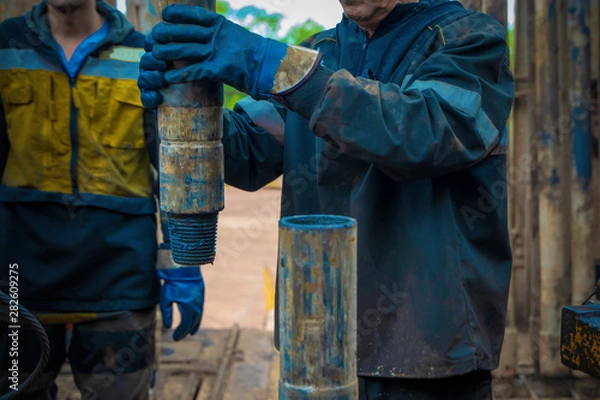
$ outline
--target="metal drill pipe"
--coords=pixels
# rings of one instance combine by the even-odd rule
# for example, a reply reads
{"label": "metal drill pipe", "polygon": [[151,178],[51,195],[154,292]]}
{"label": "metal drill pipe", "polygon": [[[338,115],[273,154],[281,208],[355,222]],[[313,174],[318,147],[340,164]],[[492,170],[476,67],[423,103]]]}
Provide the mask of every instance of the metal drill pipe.
{"label": "metal drill pipe", "polygon": [[[216,82],[205,81],[192,83],[171,85],[163,91],[164,103],[158,109],[158,127],[160,139],[159,164],[160,168],[160,209],[167,214],[173,259],[175,263],[183,265],[201,265],[211,263],[215,260],[218,213],[224,208],[224,161],[221,141],[222,127],[223,85]],[[216,11],[216,0],[150,0],[149,9],[150,13],[160,16],[164,7],[171,4],[177,4],[201,6],[212,11]],[[186,63],[175,63],[176,68],[183,67]]]}
{"label": "metal drill pipe", "polygon": [[536,135],[539,170],[539,195],[538,199],[540,240],[541,248],[540,257],[541,265],[540,330],[539,335],[540,373],[546,377],[564,377],[571,372],[561,364],[559,345],[560,341],[560,311],[563,305],[570,302],[570,282],[567,235],[565,212],[564,182],[570,178],[562,174],[562,156],[564,143],[561,139],[558,124],[559,110],[559,82],[558,35],[559,23],[558,13],[560,0],[535,0],[536,22],[536,89],[538,128],[540,132]]}
{"label": "metal drill pipe", "polygon": [[590,90],[591,86],[591,73],[590,0],[568,0],[568,22],[570,53],[572,58],[570,86],[571,120],[572,159],[571,178],[571,232],[572,252],[571,256],[572,266],[572,304],[581,304],[594,288],[595,277],[593,247],[593,224],[594,220],[593,209],[592,174],[592,102]]}
{"label": "metal drill pipe", "polygon": [[279,224],[279,262],[280,358],[279,400],[355,400],[358,396],[358,386],[356,374],[357,291],[356,250],[357,239],[356,222],[352,218],[328,215],[284,217]]}

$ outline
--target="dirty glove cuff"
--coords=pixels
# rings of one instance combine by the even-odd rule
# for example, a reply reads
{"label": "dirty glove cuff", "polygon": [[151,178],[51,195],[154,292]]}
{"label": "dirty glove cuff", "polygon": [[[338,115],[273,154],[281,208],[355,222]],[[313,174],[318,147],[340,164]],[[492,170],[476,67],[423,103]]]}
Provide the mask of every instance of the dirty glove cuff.
{"label": "dirty glove cuff", "polygon": [[327,84],[333,73],[333,72],[319,65],[315,71],[308,76],[304,81],[293,88],[279,95],[274,95],[275,99],[290,110],[309,120],[314,112],[321,103],[327,89]]}
{"label": "dirty glove cuff", "polygon": [[262,67],[258,69],[258,77],[253,81],[257,83],[256,88],[250,95],[256,99],[266,99],[273,95],[277,95],[281,96],[292,91],[310,77],[319,64],[322,54],[316,51],[306,48],[295,46],[291,46],[269,39],[265,39],[257,52],[257,58],[263,60]]}

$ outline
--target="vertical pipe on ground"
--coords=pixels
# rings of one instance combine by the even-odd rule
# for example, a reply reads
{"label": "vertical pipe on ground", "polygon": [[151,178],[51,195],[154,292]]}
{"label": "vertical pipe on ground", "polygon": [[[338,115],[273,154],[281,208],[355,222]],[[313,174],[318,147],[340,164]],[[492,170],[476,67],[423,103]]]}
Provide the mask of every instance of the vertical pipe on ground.
{"label": "vertical pipe on ground", "polygon": [[[600,88],[600,0],[591,0],[591,59],[593,86],[594,90],[591,91],[592,96],[593,134],[595,143],[593,147],[593,171],[600,171],[600,159],[598,156],[600,149]],[[600,266],[600,174],[595,174],[593,178],[594,214],[594,243],[596,264]]]}
{"label": "vertical pipe on ground", "polygon": [[560,351],[560,309],[570,302],[570,279],[568,267],[569,261],[565,256],[568,252],[566,237],[564,194],[562,190],[563,174],[561,144],[558,125],[559,105],[559,94],[558,39],[557,35],[560,0],[535,0],[536,22],[536,83],[537,115],[540,132],[536,135],[538,151],[539,173],[539,211],[541,279],[539,350],[541,375],[548,377],[560,377],[568,375],[568,369],[561,364]]}
{"label": "vertical pipe on ground", "polygon": [[541,273],[540,258],[540,234],[538,204],[539,181],[537,153],[538,139],[541,130],[537,116],[537,93],[536,78],[537,74],[536,43],[537,38],[536,23],[535,2],[528,0],[518,0],[527,3],[528,50],[529,54],[528,110],[530,121],[529,144],[529,152],[531,159],[528,173],[530,181],[526,191],[526,224],[527,228],[526,247],[526,257],[529,285],[529,354],[534,366],[535,373],[539,375],[540,351],[539,344],[540,321],[540,277]]}
{"label": "vertical pipe on ground", "polygon": [[356,400],[358,396],[358,386],[356,374],[356,316],[357,288],[356,253],[357,238],[356,223],[352,218],[330,215],[284,217],[279,224],[279,262],[280,358],[279,400]]}
{"label": "vertical pipe on ground", "polygon": [[529,45],[530,39],[528,35],[528,6],[526,0],[517,0],[515,11],[516,16],[514,30],[514,71],[516,83],[515,98],[513,108],[509,158],[510,162],[509,181],[510,185],[509,198],[509,207],[511,207],[511,228],[513,244],[513,265],[516,305],[515,319],[517,326],[525,327],[527,323],[529,304],[528,290],[529,286],[527,255],[528,249],[526,244],[528,232],[527,219],[527,189],[531,182],[530,172],[532,165],[532,157],[530,153],[533,126],[529,106],[531,94],[529,92]]}
{"label": "vertical pipe on ground", "polygon": [[[222,125],[223,85],[216,82],[206,81],[172,85],[163,91],[164,103],[158,109],[158,127],[160,139],[159,161],[160,169],[160,200],[161,210],[167,214],[172,254],[175,263],[183,265],[201,265],[212,263],[215,257],[218,213],[224,208],[224,176],[223,151],[221,143]],[[148,11],[150,15],[160,16],[164,7],[171,4],[177,4],[201,6],[215,12],[217,0],[148,0]],[[175,63],[176,68],[183,67],[186,63]]]}
{"label": "vertical pipe on ground", "polygon": [[571,121],[570,127],[572,150],[571,177],[571,220],[572,304],[581,304],[594,291],[595,283],[593,244],[593,224],[594,220],[593,209],[592,174],[592,142],[591,87],[590,0],[569,0],[568,19],[569,40],[571,63],[570,89]]}

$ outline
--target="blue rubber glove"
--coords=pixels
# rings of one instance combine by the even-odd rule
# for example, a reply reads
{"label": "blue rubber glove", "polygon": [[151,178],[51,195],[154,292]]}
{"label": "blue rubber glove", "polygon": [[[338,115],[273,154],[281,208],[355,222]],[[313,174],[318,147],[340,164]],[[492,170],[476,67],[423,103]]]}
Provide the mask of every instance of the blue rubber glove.
{"label": "blue rubber glove", "polygon": [[[157,269],[157,273],[160,279],[164,280],[161,290],[160,306],[164,328],[170,328],[172,324],[172,304],[176,303],[181,315],[181,324],[174,330],[173,339],[176,341],[180,340],[188,334],[193,335],[198,331],[201,322],[203,311],[205,291],[204,281],[199,267],[176,267],[178,268]],[[159,265],[161,259],[163,260],[170,256],[170,250],[158,250],[165,253],[159,255]]]}
{"label": "blue rubber glove", "polygon": [[167,62],[156,59],[152,54],[152,50],[155,42],[151,35],[147,35],[144,48],[146,52],[142,57],[139,64],[140,72],[138,79],[138,83],[141,93],[141,100],[145,108],[153,109],[158,107],[164,101],[160,91],[168,86],[164,76],[167,69]]}
{"label": "blue rubber glove", "polygon": [[257,100],[270,98],[278,69],[287,52],[288,45],[257,35],[217,14],[196,6],[171,5],[164,8],[162,15],[164,21],[153,28],[152,36],[156,43],[153,47],[152,53],[155,59],[165,61],[187,61],[193,64],[179,69],[170,70],[163,75],[168,83],[182,83],[208,79],[222,82],[250,95]]}

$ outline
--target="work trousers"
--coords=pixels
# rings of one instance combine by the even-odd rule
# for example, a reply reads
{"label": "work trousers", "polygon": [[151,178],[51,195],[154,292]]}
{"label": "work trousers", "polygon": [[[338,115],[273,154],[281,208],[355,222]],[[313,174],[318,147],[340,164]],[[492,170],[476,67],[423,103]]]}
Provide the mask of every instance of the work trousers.
{"label": "work trousers", "polygon": [[[113,400],[147,400],[155,369],[155,340],[154,335],[156,312],[154,307],[150,309],[124,312],[116,316],[73,325],[72,337],[67,346],[65,325],[57,324],[44,326],[50,342],[50,357],[44,371],[31,388],[22,398],[34,400],[53,400],[57,398],[58,389],[55,381],[67,357],[69,361],[75,382],[82,395],[82,400],[108,399]],[[18,339],[18,355],[19,383],[23,383],[34,370],[40,357],[41,347],[34,331],[20,327]],[[0,341],[1,360],[0,381],[0,396],[9,392],[11,383],[7,374],[8,368],[14,358],[8,355],[11,347],[6,328],[2,327]]]}
{"label": "work trousers", "polygon": [[476,371],[464,375],[438,379],[408,379],[365,377],[359,377],[359,400],[492,400],[492,379],[489,371]]}

